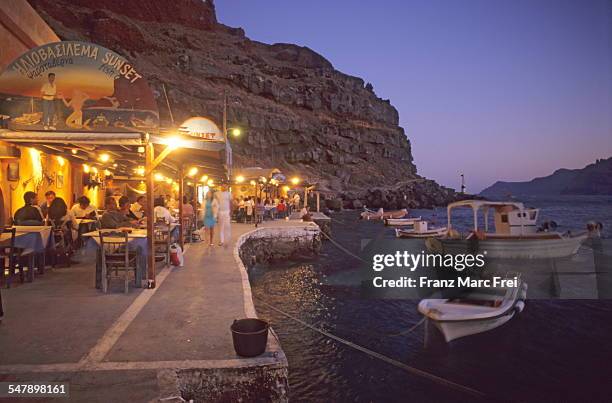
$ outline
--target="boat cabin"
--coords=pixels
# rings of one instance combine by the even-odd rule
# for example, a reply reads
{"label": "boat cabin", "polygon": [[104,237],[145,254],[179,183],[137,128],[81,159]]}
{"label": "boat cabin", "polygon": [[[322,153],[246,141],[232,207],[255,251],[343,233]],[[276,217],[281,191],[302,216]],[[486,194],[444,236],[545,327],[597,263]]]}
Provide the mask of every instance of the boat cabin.
{"label": "boat cabin", "polygon": [[[461,207],[468,207],[472,209],[473,213],[473,231],[477,231],[481,230],[479,226],[479,215],[482,210],[482,217],[484,232],[491,235],[502,235],[519,236],[537,233],[537,221],[539,214],[539,209],[529,208],[525,208],[522,202],[495,202],[479,200],[465,200],[449,204],[447,208],[448,228],[452,228],[451,221],[453,209]],[[490,210],[493,210],[493,215],[494,231],[490,233],[489,222]]]}

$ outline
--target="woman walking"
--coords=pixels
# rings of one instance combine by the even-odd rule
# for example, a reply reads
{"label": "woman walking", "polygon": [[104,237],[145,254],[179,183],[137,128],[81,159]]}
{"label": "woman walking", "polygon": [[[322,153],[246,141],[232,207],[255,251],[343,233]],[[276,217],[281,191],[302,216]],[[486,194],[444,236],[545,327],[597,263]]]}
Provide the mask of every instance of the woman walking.
{"label": "woman walking", "polygon": [[214,228],[217,220],[218,210],[218,201],[213,196],[213,191],[209,190],[206,194],[205,202],[203,207],[204,219],[204,223],[205,235],[208,231],[209,239],[209,245],[213,247],[214,235]]}

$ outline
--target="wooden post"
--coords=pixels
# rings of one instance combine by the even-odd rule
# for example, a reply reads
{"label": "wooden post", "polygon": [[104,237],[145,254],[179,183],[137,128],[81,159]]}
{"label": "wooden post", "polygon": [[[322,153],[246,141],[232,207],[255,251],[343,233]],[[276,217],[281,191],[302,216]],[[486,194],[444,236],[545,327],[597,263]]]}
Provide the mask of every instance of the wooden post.
{"label": "wooden post", "polygon": [[178,182],[179,190],[178,188],[179,214],[179,244],[182,250],[184,247],[184,236],[185,230],[183,227],[183,208],[184,186],[183,182],[184,174],[184,168],[182,164],[181,165],[178,173],[179,175]]}
{"label": "wooden post", "polygon": [[198,201],[198,187],[197,182],[194,181],[193,190],[193,198],[192,202],[195,213],[195,227],[197,231],[199,223],[198,222],[199,216],[198,207],[197,209]]}
{"label": "wooden post", "polygon": [[316,193],[316,206],[317,212],[320,212],[320,193],[318,190]]}
{"label": "wooden post", "polygon": [[155,288],[155,265],[154,242],[154,223],[155,219],[154,212],[154,178],[153,174],[154,148],[153,143],[148,142],[145,147],[145,163],[147,198],[147,269],[147,278],[150,284],[149,288]]}

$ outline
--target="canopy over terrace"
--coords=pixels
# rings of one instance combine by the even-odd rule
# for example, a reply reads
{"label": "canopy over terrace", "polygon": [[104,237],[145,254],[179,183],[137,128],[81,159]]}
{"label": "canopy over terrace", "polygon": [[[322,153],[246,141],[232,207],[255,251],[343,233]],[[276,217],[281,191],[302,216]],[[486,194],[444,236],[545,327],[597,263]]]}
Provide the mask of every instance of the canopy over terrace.
{"label": "canopy over terrace", "polygon": [[[179,200],[183,199],[185,167],[195,167],[210,180],[223,182],[226,178],[225,157],[225,143],[207,141],[171,132],[152,134],[141,132],[100,132],[22,131],[6,129],[0,129],[0,141],[35,148],[46,153],[59,156],[74,163],[98,166],[104,171],[108,170],[114,178],[146,180],[147,210],[153,212],[154,184],[154,172],[163,172],[166,176],[176,178],[179,186]],[[147,220],[148,247],[148,276],[150,287],[155,287],[155,265],[153,247],[154,220]],[[179,203],[179,215],[182,215],[182,203]],[[183,230],[181,226],[179,240],[183,239]]]}

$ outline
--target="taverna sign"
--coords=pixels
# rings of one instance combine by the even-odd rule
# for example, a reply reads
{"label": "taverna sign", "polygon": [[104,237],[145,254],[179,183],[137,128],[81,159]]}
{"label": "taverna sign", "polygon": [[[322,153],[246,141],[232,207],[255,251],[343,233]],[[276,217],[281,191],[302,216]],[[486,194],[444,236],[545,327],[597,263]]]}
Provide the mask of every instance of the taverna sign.
{"label": "taverna sign", "polygon": [[179,133],[204,140],[224,142],[224,137],[223,133],[213,121],[204,117],[192,117],[183,122],[179,129]]}

